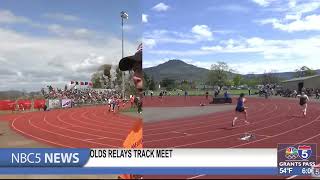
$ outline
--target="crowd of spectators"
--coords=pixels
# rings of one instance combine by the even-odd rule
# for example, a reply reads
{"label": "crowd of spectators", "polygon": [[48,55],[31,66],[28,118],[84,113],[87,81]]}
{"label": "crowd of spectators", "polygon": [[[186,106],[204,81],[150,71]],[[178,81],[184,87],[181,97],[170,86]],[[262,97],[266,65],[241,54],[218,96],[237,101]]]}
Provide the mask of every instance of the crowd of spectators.
{"label": "crowd of spectators", "polygon": [[111,90],[107,89],[103,90],[88,88],[78,89],[73,87],[68,89],[66,86],[64,89],[54,88],[52,86],[48,86],[46,89],[42,88],[41,92],[45,99],[70,99],[76,104],[93,104],[104,103],[108,102],[108,99],[115,97],[120,98],[122,98],[121,97],[120,93],[114,90]]}

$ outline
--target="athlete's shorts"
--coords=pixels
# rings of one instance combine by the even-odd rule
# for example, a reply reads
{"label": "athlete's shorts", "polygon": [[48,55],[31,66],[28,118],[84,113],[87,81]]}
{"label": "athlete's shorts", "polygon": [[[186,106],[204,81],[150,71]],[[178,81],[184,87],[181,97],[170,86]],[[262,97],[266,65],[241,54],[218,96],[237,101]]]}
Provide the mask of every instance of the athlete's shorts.
{"label": "athlete's shorts", "polygon": [[307,103],[303,102],[298,103],[302,106],[303,106]]}
{"label": "athlete's shorts", "polygon": [[240,112],[244,112],[245,108],[243,107],[236,107],[235,111]]}

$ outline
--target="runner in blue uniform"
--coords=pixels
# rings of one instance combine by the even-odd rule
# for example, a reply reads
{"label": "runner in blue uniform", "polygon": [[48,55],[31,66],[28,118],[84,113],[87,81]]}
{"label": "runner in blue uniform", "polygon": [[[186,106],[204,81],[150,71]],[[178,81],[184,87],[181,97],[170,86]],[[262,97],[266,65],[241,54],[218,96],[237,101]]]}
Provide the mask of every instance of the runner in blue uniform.
{"label": "runner in blue uniform", "polygon": [[232,122],[232,127],[236,126],[235,125],[235,123],[238,118],[238,117],[242,112],[245,116],[245,123],[248,124],[250,123],[247,120],[247,110],[246,112],[247,107],[245,107],[246,98],[245,100],[244,95],[245,97],[244,93],[241,93],[240,96],[237,101],[237,105],[235,111],[235,116]]}

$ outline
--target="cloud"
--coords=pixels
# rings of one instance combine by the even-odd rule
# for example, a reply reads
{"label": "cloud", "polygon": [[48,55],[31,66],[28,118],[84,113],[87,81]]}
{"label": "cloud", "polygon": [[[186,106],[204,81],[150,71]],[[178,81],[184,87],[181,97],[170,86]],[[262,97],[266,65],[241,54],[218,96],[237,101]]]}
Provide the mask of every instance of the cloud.
{"label": "cloud", "polygon": [[[39,23],[35,22],[28,18],[22,16],[18,16],[12,13],[11,11],[7,10],[0,10],[0,25],[1,23],[10,24],[20,24],[22,23],[30,26],[30,27],[42,30],[45,30],[50,33],[61,37],[78,38],[90,38],[97,37],[97,33],[91,30],[84,28],[76,28],[66,27],[59,24],[51,24]],[[69,21],[73,18],[69,17]]]}
{"label": "cloud", "polygon": [[56,13],[47,13],[43,15],[45,17],[51,19],[66,21],[77,21],[81,19],[76,16],[62,13],[58,13],[58,12]]}
{"label": "cloud", "polygon": [[[46,85],[51,84],[62,87],[71,80],[87,81],[91,79],[91,74],[102,64],[117,64],[121,57],[121,39],[115,38],[105,34],[105,40],[98,42],[85,39],[75,39],[71,37],[36,37],[16,32],[11,30],[0,28],[0,46],[1,66],[0,71],[5,73],[0,73],[0,90],[5,90],[14,89],[19,90],[23,89],[30,90],[39,90]],[[127,41],[125,41],[126,47],[125,55],[132,55],[136,50],[137,44]],[[86,33],[81,30],[77,33]],[[7,71],[1,71],[5,69]]]}
{"label": "cloud", "polygon": [[165,62],[168,61],[166,57],[165,59],[161,60],[149,60],[151,59],[147,60],[143,60],[143,68],[147,68],[156,66]]}
{"label": "cloud", "polygon": [[191,56],[204,55],[213,54],[212,52],[208,51],[201,50],[197,49],[193,49],[193,50],[162,50],[148,50],[148,54],[152,54],[165,56],[168,55],[178,57],[186,57]]}
{"label": "cloud", "polygon": [[123,30],[128,32],[129,31],[133,30],[134,26],[132,25],[127,24],[123,25]]}
{"label": "cloud", "polygon": [[[316,0],[307,0],[303,1],[289,0],[288,4],[284,4],[278,3],[277,6],[282,9],[284,15],[282,18],[276,17],[278,18],[269,18],[257,21],[255,21],[262,25],[271,24],[274,29],[278,29],[278,30],[290,32],[301,31],[312,31],[316,30],[317,31],[320,29],[318,21],[319,21],[319,17],[320,15],[316,13],[311,14],[311,13],[320,8],[320,1]],[[275,8],[278,8],[273,6],[273,10]]]}
{"label": "cloud", "polygon": [[164,3],[160,2],[162,3],[159,3],[152,8],[153,10],[159,12],[163,12],[167,11],[170,7]]}
{"label": "cloud", "polygon": [[142,14],[142,22],[144,23],[148,23],[148,15],[146,14]]}
{"label": "cloud", "polygon": [[8,24],[25,23],[30,23],[31,21],[31,20],[27,18],[22,16],[18,16],[14,15],[11,11],[7,10],[0,10],[0,23]]}
{"label": "cloud", "polygon": [[203,38],[212,39],[212,33],[210,29],[207,25],[196,25],[192,27],[191,32],[197,35],[198,35],[199,38]]}
{"label": "cloud", "polygon": [[[143,37],[147,47],[151,48],[156,46],[158,44],[168,43],[189,44],[195,44],[204,41],[212,41],[213,39],[213,31],[206,25],[194,25],[190,30],[190,32],[183,32],[164,30],[165,29],[158,30],[154,30],[150,32],[144,32]],[[219,33],[229,33],[231,32],[223,31],[219,31]]]}
{"label": "cloud", "polygon": [[61,37],[65,37],[78,39],[80,38],[85,39],[89,39],[87,38],[93,39],[98,37],[98,34],[95,32],[85,28],[71,28],[65,27],[61,25],[57,24],[51,24],[49,25],[42,25],[41,28],[46,29],[51,33]]}
{"label": "cloud", "polygon": [[314,51],[320,47],[320,36],[317,36],[304,39],[279,40],[268,40],[261,38],[257,37],[247,38],[236,40],[231,39],[227,41],[221,41],[219,45],[209,46],[205,46],[201,47],[201,50],[206,51],[213,53],[254,53],[262,55],[266,59],[285,59],[290,60],[288,59],[294,60],[302,58],[303,59],[314,59],[320,54]]}
{"label": "cloud", "polygon": [[212,6],[208,7],[208,10],[211,11],[221,11],[234,12],[247,13],[249,12],[249,8],[246,7],[238,4],[225,4],[227,5],[219,6]]}
{"label": "cloud", "polygon": [[[273,28],[276,29],[289,32],[302,31],[319,31],[320,29],[320,15],[310,15],[300,19],[300,17],[298,16],[286,16],[286,18],[290,22],[282,22],[281,20],[275,19],[269,19],[261,21],[262,24],[272,24]],[[294,20],[292,21],[289,20]]]}
{"label": "cloud", "polygon": [[250,73],[257,74],[261,74],[267,72],[275,72],[273,71],[280,72],[291,72],[300,67],[306,64],[300,61],[296,62],[279,60],[275,60],[265,61],[262,59],[259,60],[251,61],[239,60],[237,64],[237,62],[232,62],[228,64],[230,68],[235,70],[241,74],[252,74]]}
{"label": "cloud", "polygon": [[300,14],[312,12],[319,8],[320,8],[320,1],[308,1],[310,2],[299,3],[301,4],[296,4],[293,6],[289,8],[289,13],[294,14]]}
{"label": "cloud", "polygon": [[[301,14],[288,14],[285,16],[285,20],[290,20],[288,21],[293,20],[300,20],[301,16]],[[273,22],[275,22],[274,20]]]}
{"label": "cloud", "polygon": [[296,6],[296,0],[289,0],[288,4],[290,9],[291,8],[292,8]]}
{"label": "cloud", "polygon": [[151,47],[153,47],[158,44],[165,43],[174,43],[189,44],[193,44],[198,42],[198,38],[197,40],[194,35],[190,33],[186,33],[174,31],[162,30],[154,30],[150,32],[144,32],[143,36],[144,40],[147,44],[152,45]]}
{"label": "cloud", "polygon": [[144,38],[143,41],[143,45],[146,47],[144,48],[151,49],[156,45],[156,41],[153,39]]}
{"label": "cloud", "polygon": [[[256,64],[260,64],[257,67],[257,72],[263,73],[262,69],[285,71],[288,70],[294,70],[294,67],[305,65],[315,68],[320,69],[320,65],[318,62],[318,58],[320,55],[319,49],[320,47],[320,36],[313,36],[303,39],[277,40],[269,39],[265,39],[258,37],[245,38],[224,40],[219,42],[220,43],[210,46],[203,46],[198,49],[180,50],[152,50],[148,51],[148,54],[152,54],[164,56],[172,56],[180,58],[188,58],[196,56],[200,56],[214,54],[236,54],[234,53],[252,55],[259,58],[255,61],[251,63]],[[269,65],[269,67],[261,66],[264,62]],[[254,71],[254,69],[250,69],[250,71]],[[254,67],[251,64],[250,67]]]}
{"label": "cloud", "polygon": [[251,1],[259,5],[260,6],[265,7],[269,6],[272,1],[275,1],[273,0],[253,0]]}

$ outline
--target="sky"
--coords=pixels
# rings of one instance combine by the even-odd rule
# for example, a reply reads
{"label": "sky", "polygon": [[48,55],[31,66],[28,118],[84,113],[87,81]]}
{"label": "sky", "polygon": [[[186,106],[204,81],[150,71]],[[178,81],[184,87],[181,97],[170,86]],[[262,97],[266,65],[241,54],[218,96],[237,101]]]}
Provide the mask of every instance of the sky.
{"label": "sky", "polygon": [[148,67],[155,66],[171,59],[180,59],[188,63],[205,68],[210,69],[211,65],[221,61],[228,63],[229,66],[237,72],[243,74],[251,73],[282,72],[293,71],[305,65],[313,69],[320,69],[320,0],[197,0],[143,0],[143,10],[142,14],[144,51],[143,64],[144,68]]}
{"label": "sky", "polygon": [[38,91],[47,85],[52,85],[58,87],[63,87],[72,80],[77,81],[90,81],[92,73],[96,71],[99,66],[103,64],[117,64],[121,58],[121,21],[120,12],[124,10],[128,13],[129,17],[124,23],[124,55],[132,55],[136,51],[138,46],[142,41],[142,26],[141,17],[142,9],[138,0],[57,0],[53,1],[33,0],[19,1],[21,0],[1,0],[0,5],[0,91],[11,90],[15,90]]}

